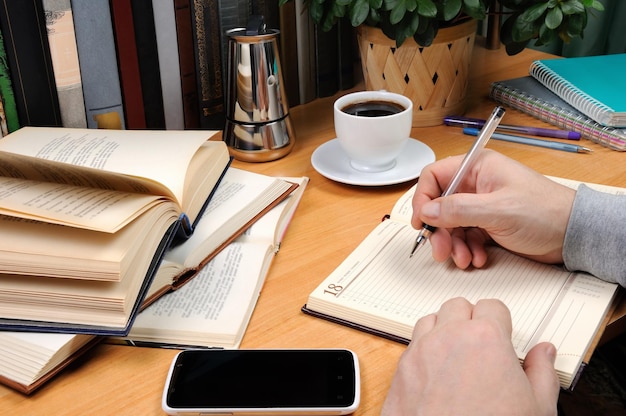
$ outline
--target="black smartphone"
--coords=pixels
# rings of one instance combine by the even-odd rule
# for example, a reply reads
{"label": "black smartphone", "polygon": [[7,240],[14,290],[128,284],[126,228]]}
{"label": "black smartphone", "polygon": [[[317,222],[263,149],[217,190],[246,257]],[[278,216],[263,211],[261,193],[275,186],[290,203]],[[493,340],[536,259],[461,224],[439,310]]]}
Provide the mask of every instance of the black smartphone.
{"label": "black smartphone", "polygon": [[337,415],[353,413],[360,403],[360,377],[358,359],[352,351],[343,349],[277,349],[273,350],[184,350],[174,358],[167,377],[162,400],[162,407],[170,415],[206,414],[252,415],[284,413],[293,414],[320,414]]}

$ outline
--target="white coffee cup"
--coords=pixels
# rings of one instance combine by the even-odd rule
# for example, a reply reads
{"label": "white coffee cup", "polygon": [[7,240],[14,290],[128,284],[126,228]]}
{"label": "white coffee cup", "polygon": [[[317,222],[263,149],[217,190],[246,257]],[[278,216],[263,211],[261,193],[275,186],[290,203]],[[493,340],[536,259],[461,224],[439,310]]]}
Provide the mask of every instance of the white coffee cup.
{"label": "white coffee cup", "polygon": [[[400,94],[384,91],[361,91],[347,94],[337,99],[334,104],[334,123],[336,135],[340,145],[349,157],[351,166],[358,171],[375,173],[389,170],[395,166],[397,157],[401,154],[410,136],[412,121],[413,104],[410,99]],[[375,112],[382,115],[372,115],[372,108],[378,108]],[[350,114],[346,111],[354,112],[355,108],[359,111],[355,114]]]}

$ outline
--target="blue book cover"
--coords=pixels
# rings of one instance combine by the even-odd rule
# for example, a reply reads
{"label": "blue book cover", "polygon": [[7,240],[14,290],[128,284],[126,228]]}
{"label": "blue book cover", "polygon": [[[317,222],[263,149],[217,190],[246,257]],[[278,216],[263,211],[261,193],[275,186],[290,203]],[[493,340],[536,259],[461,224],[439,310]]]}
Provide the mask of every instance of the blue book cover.
{"label": "blue book cover", "polygon": [[539,60],[532,63],[530,69],[530,74],[545,86],[581,112],[602,125],[616,127],[626,127],[626,101],[623,97],[626,93],[626,79],[623,75],[626,68],[626,54],[607,55]]}

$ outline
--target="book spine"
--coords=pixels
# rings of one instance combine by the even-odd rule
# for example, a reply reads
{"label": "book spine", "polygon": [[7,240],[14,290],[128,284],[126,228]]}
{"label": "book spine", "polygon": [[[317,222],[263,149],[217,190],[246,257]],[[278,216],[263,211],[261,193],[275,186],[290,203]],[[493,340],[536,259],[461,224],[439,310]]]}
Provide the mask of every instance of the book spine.
{"label": "book spine", "polygon": [[280,23],[279,27],[280,31],[279,39],[280,43],[280,58],[284,83],[284,89],[290,106],[298,105],[300,101],[298,79],[298,57],[296,23],[295,6],[294,2],[289,2],[280,7]]}
{"label": "book spine", "polygon": [[87,120],[87,128],[125,129],[125,119],[112,24],[110,6],[108,0],[72,0],[72,7],[74,23]]}
{"label": "book spine", "polygon": [[221,33],[219,25],[219,9],[217,0],[193,0],[192,13],[192,23],[195,59],[200,112],[200,127],[204,129],[223,129],[225,122],[223,87],[221,55]]}
{"label": "book spine", "polygon": [[156,33],[156,37],[162,90],[165,125],[166,129],[180,130],[184,129],[184,120],[182,98],[182,92],[180,76],[180,68],[178,52],[178,43],[176,31],[176,20],[174,6],[172,1],[152,0]]}
{"label": "book spine", "polygon": [[490,97],[499,103],[509,106],[562,129],[569,130],[580,133],[583,137],[612,149],[622,151],[626,151],[626,129],[620,129],[604,126],[581,114],[548,102],[518,89],[507,86],[499,82],[491,84]]}
{"label": "book spine", "polygon": [[299,88],[300,105],[309,102],[316,98],[316,75],[315,70],[316,66],[315,53],[315,28],[309,13],[308,9],[302,1],[295,1],[296,11],[297,46],[298,62],[298,74],[300,89]]}
{"label": "book spine", "polygon": [[19,129],[20,126],[11,77],[10,71],[8,65],[6,52],[4,44],[4,38],[0,30],[0,94],[2,101],[7,129],[9,133]]}
{"label": "book spine", "polygon": [[582,91],[560,76],[539,61],[534,61],[529,68],[529,73],[547,88],[560,97],[569,104],[598,123],[608,126],[612,124],[611,117],[613,110]]}
{"label": "book spine", "polygon": [[54,78],[54,73],[46,29],[44,12],[41,0],[28,0],[18,1],[2,0],[0,7],[0,29],[4,36],[4,44],[13,87],[15,101],[19,119],[21,125],[42,126],[62,126],[57,90]]}
{"label": "book spine", "polygon": [[198,100],[193,42],[192,22],[190,0],[174,0],[177,38],[177,42],[180,70],[180,80],[181,84],[184,125],[186,129],[195,129],[199,128],[199,105]]}
{"label": "book spine", "polygon": [[119,64],[120,82],[125,113],[126,127],[129,129],[146,129],[146,124],[138,56],[135,39],[135,33],[131,6],[129,2],[125,0],[111,0],[111,9],[117,54]]}
{"label": "book spine", "polygon": [[165,129],[166,125],[165,120],[163,94],[155,24],[152,4],[152,0],[131,0],[131,4],[135,29],[135,38],[137,49],[146,123],[147,128],[152,129]]}
{"label": "book spine", "polygon": [[70,0],[43,0],[49,44],[59,102],[62,123],[63,127],[82,128],[87,127],[82,87],[71,5]]}

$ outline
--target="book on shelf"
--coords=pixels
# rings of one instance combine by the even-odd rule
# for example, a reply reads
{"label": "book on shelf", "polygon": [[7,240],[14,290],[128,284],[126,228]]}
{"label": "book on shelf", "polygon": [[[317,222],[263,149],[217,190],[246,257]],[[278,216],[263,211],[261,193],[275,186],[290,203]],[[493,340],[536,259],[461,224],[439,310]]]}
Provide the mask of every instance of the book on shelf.
{"label": "book on shelf", "polygon": [[219,19],[219,6],[217,0],[195,0],[191,5],[191,9],[193,41],[196,71],[196,78],[198,95],[200,119],[200,127],[206,129],[223,129],[225,122],[222,63],[221,52],[222,36]]}
{"label": "book on shelf", "polygon": [[110,5],[108,1],[77,0],[71,0],[79,62],[83,91],[83,96],[88,128],[125,129],[126,125],[114,36]]}
{"label": "book on shelf", "polygon": [[[264,215],[215,257],[201,268],[194,271],[197,276],[184,286],[162,297],[140,313],[127,337],[111,339],[111,342],[138,346],[198,348],[238,348],[241,342],[274,257],[278,254],[283,237],[305,190],[309,178],[283,178],[299,185],[287,198]],[[165,260],[160,269],[167,273],[179,273],[180,266]]]}
{"label": "book on shelf", "polygon": [[490,91],[490,97],[499,103],[509,106],[562,129],[569,130],[580,133],[583,137],[594,142],[618,151],[626,151],[626,129],[604,126],[583,114],[567,103],[531,76],[526,76],[512,79],[497,81],[491,84]]}
{"label": "book on shelf", "polygon": [[196,79],[196,70],[194,53],[192,24],[190,0],[174,0],[178,54],[179,58],[182,100],[185,129],[196,129],[200,127],[200,120],[199,103]]}
{"label": "book on shelf", "polygon": [[[482,298],[497,298],[504,302],[511,312],[513,326],[512,341],[521,362],[531,347],[542,341],[550,341],[557,346],[556,370],[563,388],[569,389],[583,365],[583,360],[598,333],[602,332],[618,286],[583,273],[568,272],[561,267],[539,263],[516,255],[496,246],[488,247],[489,261],[485,268],[461,270],[450,261],[442,263],[432,260],[430,245],[423,246],[412,258],[409,254],[418,232],[411,225],[413,186],[396,203],[387,219],[383,220],[309,296],[303,308],[303,312],[408,344],[415,324],[420,317],[437,311],[443,302],[454,297],[464,297],[473,303]],[[614,192],[625,191],[619,188],[600,187]],[[575,186],[573,182],[561,181],[569,186]]]}
{"label": "book on shelf", "polygon": [[144,108],[144,104],[138,54],[137,42],[131,40],[135,40],[135,30],[132,9],[130,2],[126,0],[110,0],[110,6],[119,71],[120,85],[124,106],[126,126],[129,129],[143,129],[147,128]]}
{"label": "book on shelf", "polygon": [[626,103],[623,98],[626,93],[626,79],[623,75],[623,70],[626,66],[626,53],[616,54],[537,60],[530,65],[529,73],[549,89],[575,108],[593,120],[603,125],[614,127],[626,127]]}
{"label": "book on shelf", "polygon": [[[147,129],[166,129],[164,106],[164,99],[161,81],[161,77],[157,37],[152,0],[130,0],[131,5],[133,22],[135,29],[135,41],[137,48],[140,75],[141,89],[143,96],[144,109],[146,120]],[[217,125],[214,130],[221,129]]]}
{"label": "book on shelf", "polygon": [[198,131],[144,131],[24,127],[0,140],[0,155],[3,161],[0,172],[0,328],[8,330],[105,334],[125,334],[142,302],[162,255],[174,238],[183,239],[191,234],[230,163],[227,147],[223,142],[209,139],[216,132]]}
{"label": "book on shelf", "polygon": [[61,126],[62,122],[50,51],[42,2],[38,0],[15,1],[3,0],[0,5],[0,30],[3,34],[4,44],[19,120],[20,126]]}
{"label": "book on shelf", "polygon": [[84,353],[99,342],[100,338],[92,335],[82,334],[61,334],[0,331],[0,383],[25,394],[31,394],[56,375]]}
{"label": "book on shelf", "polygon": [[174,2],[165,2],[158,0],[152,0],[158,53],[158,57],[165,124],[165,128],[169,130],[181,130],[185,128],[183,108],[181,78],[179,57],[178,54],[178,42],[176,30],[176,19]]}
{"label": "book on shelf", "polygon": [[47,32],[60,110],[62,125],[65,127],[86,128],[86,119],[81,78],[72,12],[70,0],[42,0],[45,13]]}

